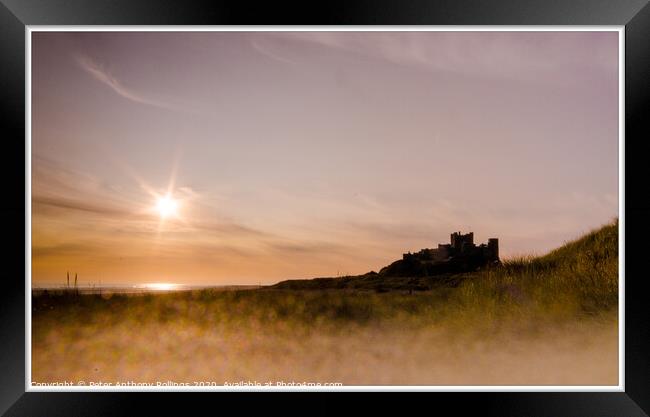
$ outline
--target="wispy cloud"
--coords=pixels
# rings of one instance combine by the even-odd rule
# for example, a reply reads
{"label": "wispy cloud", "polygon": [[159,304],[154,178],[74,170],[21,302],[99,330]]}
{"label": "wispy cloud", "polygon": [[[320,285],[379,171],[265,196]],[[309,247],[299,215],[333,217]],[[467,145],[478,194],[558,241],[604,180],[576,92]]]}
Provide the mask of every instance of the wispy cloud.
{"label": "wispy cloud", "polygon": [[79,211],[108,216],[117,216],[130,214],[128,211],[117,208],[108,207],[104,205],[89,203],[72,199],[44,196],[32,196],[32,203],[36,209],[42,205],[65,210],[70,210]]}
{"label": "wispy cloud", "polygon": [[[281,32],[272,34],[256,35],[253,46],[260,52],[286,62],[291,62],[294,56],[300,56],[301,49],[288,47],[286,42],[297,42],[311,46],[317,45],[346,53],[390,62],[394,64],[427,70],[510,79],[518,79],[555,82],[568,77],[572,82],[583,80],[585,73],[596,73],[601,77],[615,77],[617,71],[616,48],[617,38],[616,33],[562,33],[446,32]],[[281,49],[286,52],[281,57],[273,51]]]}
{"label": "wispy cloud", "polygon": [[111,88],[114,92],[123,97],[134,102],[169,109],[173,108],[169,104],[164,102],[147,97],[127,87],[108,70],[92,59],[86,56],[79,56],[76,58],[79,65],[94,78],[104,84]]}
{"label": "wispy cloud", "polygon": [[292,65],[296,65],[297,63],[296,61],[287,58],[275,52],[268,42],[267,43],[263,37],[258,39],[252,39],[251,42],[252,47],[259,52],[268,57],[283,63]]}

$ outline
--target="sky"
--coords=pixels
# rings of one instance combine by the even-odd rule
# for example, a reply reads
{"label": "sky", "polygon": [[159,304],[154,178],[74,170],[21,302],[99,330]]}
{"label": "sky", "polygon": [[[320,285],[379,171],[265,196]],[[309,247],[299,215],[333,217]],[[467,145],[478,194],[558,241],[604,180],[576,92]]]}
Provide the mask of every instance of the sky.
{"label": "sky", "polygon": [[285,279],[358,274],[379,269],[406,253],[448,242],[451,231],[473,232],[477,244],[497,236],[502,258],[544,253],[618,217],[618,32],[421,32],[32,32],[32,283],[64,284],[67,271],[78,273],[80,284],[134,284],[160,282],[203,285],[268,284]]}

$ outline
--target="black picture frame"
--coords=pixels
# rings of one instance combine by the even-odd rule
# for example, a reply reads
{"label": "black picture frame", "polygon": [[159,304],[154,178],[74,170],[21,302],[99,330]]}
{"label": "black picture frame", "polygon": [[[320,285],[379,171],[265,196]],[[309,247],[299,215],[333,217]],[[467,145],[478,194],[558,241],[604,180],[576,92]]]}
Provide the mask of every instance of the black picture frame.
{"label": "black picture frame", "polygon": [[[0,0],[0,100],[4,122],[2,138],[4,160],[0,167],[5,188],[0,212],[4,221],[4,258],[12,268],[3,268],[0,309],[0,412],[10,416],[133,415],[135,405],[148,407],[145,414],[163,414],[182,402],[180,414],[196,414],[198,393],[50,393],[26,392],[25,347],[25,298],[30,289],[25,286],[25,155],[26,111],[25,102],[25,28],[32,25],[379,25],[606,25],[625,26],[625,162],[624,213],[626,226],[625,243],[625,369],[624,392],[429,393],[423,402],[438,410],[449,407],[458,415],[474,410],[487,415],[557,416],[647,416],[650,410],[650,328],[644,320],[648,316],[643,269],[645,251],[642,240],[649,232],[650,199],[643,183],[647,177],[645,161],[649,145],[646,116],[650,115],[650,9],[647,0],[572,0],[556,1],[524,0],[370,1],[302,2],[302,7],[274,2],[191,2],[160,0]],[[241,414],[261,405],[270,408],[288,394],[262,395],[256,402],[242,401],[242,395],[221,393],[218,408],[236,406]],[[395,401],[392,395],[374,394],[367,406],[404,408],[403,400]],[[337,406],[318,398],[308,409],[296,408],[298,412],[337,413]],[[199,395],[215,407],[213,393]],[[291,394],[290,401],[295,401],[296,394]]]}

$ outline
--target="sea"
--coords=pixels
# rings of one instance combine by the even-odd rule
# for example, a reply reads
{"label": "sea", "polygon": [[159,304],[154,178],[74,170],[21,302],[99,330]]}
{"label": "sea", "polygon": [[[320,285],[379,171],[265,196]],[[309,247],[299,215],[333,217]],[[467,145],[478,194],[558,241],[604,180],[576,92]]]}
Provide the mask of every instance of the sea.
{"label": "sea", "polygon": [[45,292],[62,292],[73,291],[82,294],[138,294],[185,291],[209,290],[216,291],[233,291],[259,289],[265,286],[259,285],[190,285],[166,283],[148,283],[144,284],[131,285],[117,284],[89,285],[82,286],[52,285],[44,285],[32,284],[32,292],[35,296]]}

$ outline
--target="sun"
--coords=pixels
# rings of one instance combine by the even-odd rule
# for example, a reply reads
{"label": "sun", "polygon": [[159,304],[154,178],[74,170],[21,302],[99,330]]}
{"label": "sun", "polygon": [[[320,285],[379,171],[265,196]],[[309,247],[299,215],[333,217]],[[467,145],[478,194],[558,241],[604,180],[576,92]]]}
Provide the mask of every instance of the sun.
{"label": "sun", "polygon": [[156,208],[161,218],[166,218],[172,216],[176,216],[178,211],[178,202],[171,197],[170,195],[166,195],[158,198],[156,204]]}

